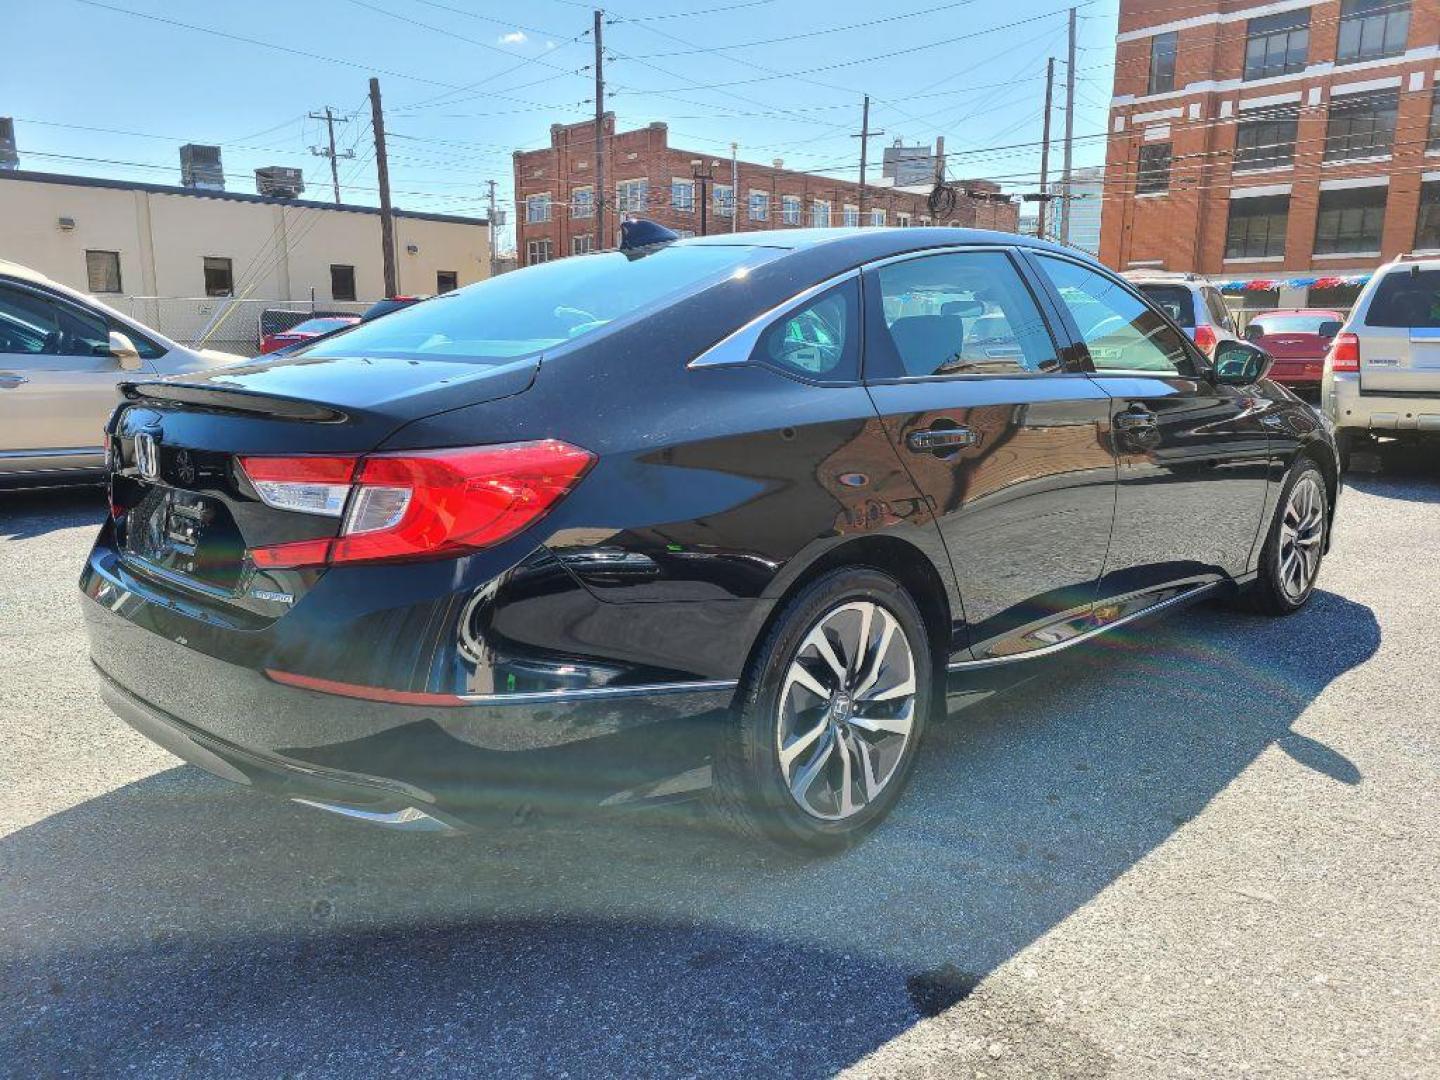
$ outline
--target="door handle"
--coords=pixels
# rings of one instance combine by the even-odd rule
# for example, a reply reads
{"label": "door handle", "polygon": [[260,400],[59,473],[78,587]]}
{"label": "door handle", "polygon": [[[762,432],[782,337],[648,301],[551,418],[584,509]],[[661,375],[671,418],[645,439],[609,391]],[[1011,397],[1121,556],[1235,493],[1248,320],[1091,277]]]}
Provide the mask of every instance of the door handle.
{"label": "door handle", "polygon": [[1132,431],[1155,427],[1158,419],[1155,413],[1145,409],[1133,408],[1115,415],[1113,422],[1116,428],[1125,431]]}
{"label": "door handle", "polygon": [[17,387],[28,382],[28,378],[13,372],[0,372],[0,389],[9,389]]}
{"label": "door handle", "polygon": [[913,452],[926,453],[970,447],[979,443],[980,437],[974,430],[963,427],[934,428],[911,432],[906,438],[907,447]]}

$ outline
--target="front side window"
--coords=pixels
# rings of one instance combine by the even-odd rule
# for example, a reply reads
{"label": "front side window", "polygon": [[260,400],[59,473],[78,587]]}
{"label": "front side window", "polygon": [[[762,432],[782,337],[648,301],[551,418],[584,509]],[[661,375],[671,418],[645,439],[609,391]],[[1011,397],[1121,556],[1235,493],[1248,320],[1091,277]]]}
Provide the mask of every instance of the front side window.
{"label": "front side window", "polygon": [[1096,371],[1140,371],[1167,374],[1192,374],[1192,363],[1182,336],[1155,311],[1115,280],[1077,263],[1042,255],[1038,259],[1078,328]]}
{"label": "front side window", "polygon": [[774,248],[733,245],[666,245],[641,255],[611,251],[550,261],[550,240],[528,241],[527,260],[535,265],[493,278],[366,323],[333,342],[320,342],[306,350],[306,355],[453,361],[458,363],[497,364],[550,350],[597,332],[618,319],[677,300],[736,277],[780,255]]}
{"label": "front side window", "polygon": [[1254,170],[1289,166],[1293,161],[1298,123],[1298,107],[1292,107],[1253,115],[1243,114],[1237,128],[1234,166],[1236,170]]}
{"label": "front side window", "polygon": [[852,279],[827,291],[797,310],[787,314],[766,330],[759,340],[754,357],[758,362],[807,378],[829,381],[854,379],[858,372],[858,342],[859,310],[856,281]]}
{"label": "front side window", "polygon": [[1388,187],[1374,186],[1324,191],[1320,193],[1314,252],[1320,254],[1378,252],[1381,247]]}
{"label": "front side window", "polygon": [[620,212],[638,212],[646,210],[648,199],[648,185],[646,180],[641,179],[620,182],[617,186],[617,207]]}
{"label": "front side window", "polygon": [[594,216],[594,192],[593,187],[579,187],[573,191],[571,197],[571,207],[570,211],[572,219],[587,219]]}
{"label": "front side window", "polygon": [[1178,49],[1178,32],[1173,31],[1168,33],[1158,34],[1151,38],[1150,62],[1147,86],[1147,94],[1155,94],[1173,91],[1175,86],[1176,56]]}
{"label": "front side window", "polygon": [[1414,244],[1414,248],[1421,250],[1440,250],[1440,181],[1426,181],[1422,183]]}
{"label": "front side window", "polygon": [[1151,143],[1140,146],[1136,190],[1138,194],[1158,194],[1167,192],[1169,188],[1172,150],[1171,143]]}
{"label": "front side window", "polygon": [[748,212],[750,221],[764,221],[768,219],[769,198],[768,193],[761,191],[752,191],[749,196]]}
{"label": "front side window", "polygon": [[525,200],[526,223],[543,223],[551,221],[551,196],[547,193],[527,196]]}
{"label": "front side window", "polygon": [[671,207],[675,212],[689,213],[694,211],[695,185],[693,179],[673,178],[671,182]]}
{"label": "front side window", "polygon": [[783,224],[797,226],[801,224],[802,216],[802,199],[797,196],[782,196],[781,203]]}
{"label": "front side window", "polygon": [[1384,92],[1349,95],[1331,100],[1327,125],[1324,160],[1329,161],[1379,156],[1391,153],[1394,140],[1398,107],[1398,89]]}
{"label": "front side window", "polygon": [[233,282],[232,259],[223,257],[204,257],[202,264],[205,291],[207,296],[222,297],[233,295]]}
{"label": "front side window", "polygon": [[1337,53],[1337,62],[1344,63],[1363,61],[1402,54],[1405,49],[1410,17],[1410,0],[1342,0]]}
{"label": "front side window", "polygon": [[828,202],[817,200],[811,204],[811,216],[810,225],[817,228],[828,227],[830,223],[830,206]]}
{"label": "front side window", "polygon": [[332,299],[338,301],[355,301],[357,298],[354,266],[333,264],[330,267],[331,289]]}
{"label": "front side window", "polygon": [[58,315],[55,306],[27,292],[0,284],[0,354],[43,355],[54,355],[59,351],[60,339]]}
{"label": "front side window", "polygon": [[1309,9],[1301,9],[1248,20],[1243,79],[1247,81],[1296,73],[1304,69],[1307,61],[1310,14]]}
{"label": "front side window", "polygon": [[867,371],[873,378],[984,374],[1016,375],[1060,372],[1062,365],[1053,341],[1036,302],[1009,256],[1000,250],[937,254],[890,264],[875,271],[880,311],[870,311],[884,331],[870,337],[873,347],[867,351]]}
{"label": "front side window", "polygon": [[1228,259],[1263,258],[1284,256],[1289,203],[1288,194],[1245,198],[1234,198],[1230,201],[1224,257]]}
{"label": "front side window", "polygon": [[87,286],[90,293],[122,293],[119,252],[110,251],[86,250],[85,254],[87,274]]}

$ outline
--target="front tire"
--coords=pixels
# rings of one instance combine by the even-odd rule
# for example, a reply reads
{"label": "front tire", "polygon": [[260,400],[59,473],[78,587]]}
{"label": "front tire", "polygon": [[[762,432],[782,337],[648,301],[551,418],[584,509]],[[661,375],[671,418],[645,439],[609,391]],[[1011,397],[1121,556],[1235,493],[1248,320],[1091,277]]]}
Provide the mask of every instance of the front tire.
{"label": "front tire", "polygon": [[811,851],[838,851],[850,846],[880,822],[897,801],[908,778],[934,697],[933,657],[924,621],[908,592],[890,576],[871,569],[847,568],[826,573],[788,601],[752,656],[735,715],[715,754],[713,800],[719,815],[744,835]]}
{"label": "front tire", "polygon": [[1327,489],[1323,475],[1315,462],[1302,458],[1292,468],[1282,489],[1277,511],[1262,551],[1259,575],[1252,592],[1253,606],[1262,613],[1277,616],[1290,615],[1305,606],[1313,593],[1325,550],[1329,520]]}

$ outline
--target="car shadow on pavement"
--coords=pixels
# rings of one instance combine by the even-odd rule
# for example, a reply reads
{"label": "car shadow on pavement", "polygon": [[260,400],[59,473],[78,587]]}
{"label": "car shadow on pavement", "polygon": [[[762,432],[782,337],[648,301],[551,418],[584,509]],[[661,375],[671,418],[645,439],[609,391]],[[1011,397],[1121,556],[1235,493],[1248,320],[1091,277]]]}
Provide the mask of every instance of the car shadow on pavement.
{"label": "car shadow on pavement", "polygon": [[1428,504],[1440,503],[1440,456],[1434,444],[1412,447],[1396,443],[1385,443],[1379,452],[1370,452],[1365,461],[1357,463],[1345,476],[1345,486],[1380,497]]}
{"label": "car shadow on pavement", "polygon": [[103,489],[97,486],[82,487],[26,492],[0,492],[0,540],[33,538],[61,529],[88,526],[98,527],[106,513],[106,497]]}
{"label": "car shadow on pavement", "polygon": [[[890,820],[848,855],[807,861],[741,845],[694,810],[636,811],[589,820],[524,818],[468,839],[377,832],[176,768],[82,803],[0,840],[0,1057],[14,1073],[271,1074],[542,1075],[830,1075],[962,998],[992,971],[1088,902],[1194,818],[1272,744],[1321,783],[1365,783],[1352,762],[1291,728],[1326,686],[1376,653],[1380,629],[1370,609],[1323,591],[1303,613],[1275,621],[1206,606],[1113,636],[1009,694],[995,697],[931,729],[911,787]],[[1088,1074],[1106,1071],[1104,1051],[1038,1017],[1029,1040],[1055,1039]]]}

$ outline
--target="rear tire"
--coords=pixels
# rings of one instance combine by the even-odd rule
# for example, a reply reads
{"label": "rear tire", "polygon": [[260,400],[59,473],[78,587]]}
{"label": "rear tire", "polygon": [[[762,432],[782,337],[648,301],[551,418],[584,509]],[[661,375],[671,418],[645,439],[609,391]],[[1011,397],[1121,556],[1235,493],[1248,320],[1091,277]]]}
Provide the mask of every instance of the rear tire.
{"label": "rear tire", "polygon": [[712,802],[718,815],[742,835],[812,852],[835,852],[854,844],[885,817],[904,790],[934,697],[933,656],[923,618],[907,590],[887,574],[866,568],[841,568],[820,577],[787,602],[752,655],[733,716],[715,752]]}
{"label": "rear tire", "polygon": [[1259,575],[1249,595],[1254,610],[1273,616],[1290,615],[1304,607],[1313,593],[1320,569],[1328,535],[1329,513],[1327,490],[1323,474],[1313,461],[1302,457],[1292,467],[1282,488],[1276,512],[1261,554]]}

